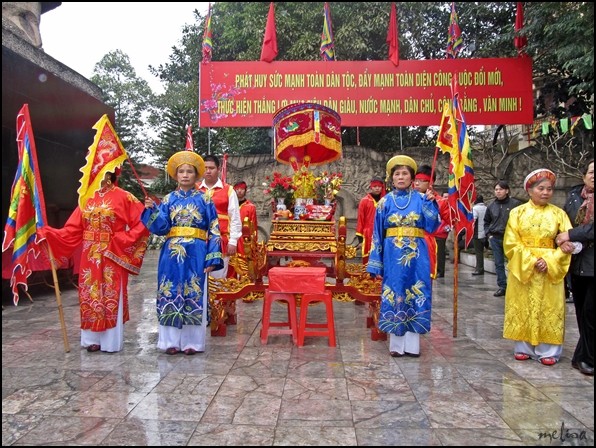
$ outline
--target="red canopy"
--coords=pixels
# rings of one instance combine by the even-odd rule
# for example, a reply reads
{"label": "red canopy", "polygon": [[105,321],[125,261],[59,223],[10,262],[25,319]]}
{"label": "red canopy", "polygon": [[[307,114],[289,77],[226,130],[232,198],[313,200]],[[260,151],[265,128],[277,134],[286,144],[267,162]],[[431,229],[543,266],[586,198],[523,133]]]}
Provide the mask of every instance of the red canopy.
{"label": "red canopy", "polygon": [[314,103],[300,103],[287,106],[276,112],[273,118],[273,123],[275,135],[275,154],[276,160],[282,163],[289,164],[296,170],[302,165],[307,166],[311,165],[316,166],[335,161],[341,157],[341,120],[339,114],[327,107]]}

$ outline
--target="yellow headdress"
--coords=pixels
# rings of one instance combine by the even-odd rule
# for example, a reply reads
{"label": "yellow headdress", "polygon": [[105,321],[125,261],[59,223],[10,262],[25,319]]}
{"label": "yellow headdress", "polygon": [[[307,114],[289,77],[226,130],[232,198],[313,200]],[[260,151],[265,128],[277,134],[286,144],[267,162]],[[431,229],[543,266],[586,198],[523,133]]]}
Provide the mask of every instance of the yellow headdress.
{"label": "yellow headdress", "polygon": [[417,170],[417,165],[415,161],[411,157],[403,155],[396,155],[387,162],[386,169],[387,182],[391,182],[391,172],[394,166],[406,166],[411,167],[414,171],[415,174]]}
{"label": "yellow headdress", "polygon": [[171,178],[176,179],[176,174],[178,167],[184,164],[188,164],[195,167],[198,173],[198,178],[202,178],[204,174],[205,170],[205,164],[203,158],[199,155],[192,151],[184,150],[176,153],[170,157],[167,163],[166,171]]}

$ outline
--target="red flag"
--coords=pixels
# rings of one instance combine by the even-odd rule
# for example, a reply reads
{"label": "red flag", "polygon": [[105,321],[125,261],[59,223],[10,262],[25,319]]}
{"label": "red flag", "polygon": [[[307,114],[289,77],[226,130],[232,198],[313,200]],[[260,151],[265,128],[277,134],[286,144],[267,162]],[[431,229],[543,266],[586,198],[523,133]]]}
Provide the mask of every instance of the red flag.
{"label": "red flag", "polygon": [[462,175],[459,180],[458,189],[458,215],[457,213],[458,220],[455,225],[456,234],[458,235],[464,230],[466,231],[465,244],[466,249],[472,241],[474,229],[473,206],[476,199],[475,179],[472,155],[472,151],[467,130],[467,126],[459,102],[459,94],[457,91],[454,96],[453,103],[454,116],[458,130],[458,144],[460,155],[460,161],[462,165]]}
{"label": "red flag", "polygon": [[31,274],[32,270],[29,265],[29,254],[36,258],[40,252],[39,243],[42,241],[37,238],[37,229],[44,226],[46,222],[45,203],[41,186],[41,180],[38,166],[35,143],[29,113],[28,104],[24,104],[17,116],[16,125],[19,162],[12,188],[8,219],[7,219],[2,247],[3,252],[12,247],[12,256],[13,270],[10,283],[12,288],[13,302],[16,306],[19,299],[18,284],[24,285],[25,292],[28,288],[27,279]]}
{"label": "red flag", "polygon": [[209,8],[207,17],[205,23],[205,27],[202,46],[202,53],[203,57],[202,62],[207,63],[211,61],[212,57],[212,36],[211,13],[211,5],[209,2]]}
{"label": "red flag", "polygon": [[399,53],[398,32],[398,28],[396,8],[395,2],[392,2],[389,23],[388,31],[386,41],[388,45],[388,58],[395,66],[399,66]]}
{"label": "red flag", "polygon": [[194,145],[191,125],[188,125],[187,127],[186,140],[186,144],[185,149],[189,151],[194,151]]}
{"label": "red flag", "polygon": [[101,188],[101,183],[104,179],[107,172],[116,172],[116,169],[120,168],[128,156],[107,115],[105,113],[92,128],[97,131],[93,142],[86,157],[86,165],[79,170],[84,174],[80,181],[80,186],[77,191],[79,195],[79,207],[83,210],[87,201]]}
{"label": "red flag", "polygon": [[227,174],[227,167],[228,153],[224,154],[221,169],[220,174],[220,178],[224,183],[226,182]]}
{"label": "red flag", "polygon": [[335,61],[334,42],[331,19],[330,13],[329,6],[327,2],[325,2],[324,7],[324,22],[320,50],[323,60],[328,61]]}
{"label": "red flag", "polygon": [[260,60],[266,62],[272,62],[276,57],[278,53],[274,8],[274,4],[272,1],[270,4],[268,16],[266,26],[261,53]]}
{"label": "red flag", "polygon": [[524,18],[523,15],[523,2],[517,2],[517,7],[515,25],[515,32],[514,43],[515,47],[518,51],[519,54],[523,53],[524,49],[527,44],[527,37],[520,35],[520,33],[523,27]]}
{"label": "red flag", "polygon": [[443,153],[448,153],[450,158],[448,188],[449,200],[452,219],[452,224],[456,237],[465,229],[465,248],[469,245],[473,237],[474,224],[472,207],[476,197],[475,182],[471,148],[465,120],[459,104],[459,95],[456,84],[453,88],[453,105],[445,104],[437,141],[437,145]]}
{"label": "red flag", "polygon": [[463,46],[463,40],[461,34],[461,30],[458,23],[458,16],[455,9],[455,4],[453,1],[451,5],[450,22],[448,32],[448,41],[446,53],[448,58],[456,58],[458,54],[461,50]]}

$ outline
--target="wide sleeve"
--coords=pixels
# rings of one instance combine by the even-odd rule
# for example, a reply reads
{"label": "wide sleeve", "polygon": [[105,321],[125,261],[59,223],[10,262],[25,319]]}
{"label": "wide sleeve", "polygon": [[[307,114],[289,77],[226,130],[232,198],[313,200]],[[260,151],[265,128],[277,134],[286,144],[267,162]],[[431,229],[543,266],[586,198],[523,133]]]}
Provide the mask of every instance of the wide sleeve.
{"label": "wide sleeve", "polygon": [[368,201],[364,198],[360,200],[358,207],[357,216],[356,235],[364,237],[364,232],[367,223],[366,220],[367,213],[366,209],[368,205]]}
{"label": "wide sleeve", "polygon": [[379,202],[376,208],[374,222],[373,232],[368,264],[367,265],[367,272],[373,275],[383,275],[384,268],[383,259],[383,250],[385,230],[384,225],[384,221],[386,202],[386,196],[379,201]]}
{"label": "wide sleeve", "polygon": [[438,230],[442,222],[442,218],[440,213],[440,209],[437,200],[426,198],[424,195],[422,198],[422,216],[423,222],[422,222],[424,230],[429,233],[433,233]]}
{"label": "wide sleeve", "polygon": [[67,221],[61,229],[54,228],[49,226],[44,226],[40,233],[44,236],[52,252],[53,257],[58,261],[57,265],[68,265],[68,260],[82,243],[83,239],[84,223],[81,211],[78,206],[70,216]]}
{"label": "wide sleeve", "polygon": [[214,203],[210,200],[205,202],[205,208],[206,220],[208,224],[207,249],[205,264],[206,267],[215,266],[214,271],[222,269],[224,267],[223,256],[221,248],[222,248],[221,234],[219,228],[217,212]]}
{"label": "wide sleeve", "polygon": [[504,234],[503,245],[505,255],[508,260],[508,266],[509,274],[513,276],[523,283],[527,283],[534,273],[534,267],[537,257],[532,254],[530,249],[524,245],[522,236],[520,232],[520,215],[519,210],[514,211],[512,210],[509,216]]}
{"label": "wide sleeve", "polygon": [[117,212],[124,222],[124,226],[120,226],[114,233],[105,254],[106,257],[110,259],[123,268],[133,274],[138,275],[140,270],[147,246],[149,231],[142,222],[141,217],[144,207],[139,200],[130,193],[122,190],[121,198],[117,205]]}
{"label": "wide sleeve", "polygon": [[148,209],[146,208],[142,211],[141,218],[142,222],[151,233],[161,236],[164,236],[168,234],[172,226],[171,220],[169,214],[169,208],[170,196],[168,193],[160,204]]}
{"label": "wide sleeve", "polygon": [[[571,254],[566,254],[557,246],[554,250],[545,250],[541,257],[546,261],[548,268],[548,277],[553,283],[557,283],[563,280],[569,269],[571,262]],[[568,231],[572,229],[572,225],[570,220],[566,213],[561,209],[551,204],[549,208],[558,227],[558,229],[553,237],[553,241],[556,238],[556,234]]]}
{"label": "wide sleeve", "polygon": [[[541,218],[545,220],[554,220],[553,234],[548,237],[541,235],[523,235],[521,230],[523,226],[522,220],[527,218],[526,207],[516,207],[510,212],[505,231],[503,243],[504,251],[508,261],[508,272],[522,283],[528,283],[532,276],[536,275],[535,264],[538,258],[543,258],[547,264],[547,276],[552,283],[558,283],[563,280],[569,268],[571,256],[562,252],[561,248],[555,248],[554,241],[556,234],[571,228],[571,224],[567,216],[562,210],[552,206],[547,214]],[[543,240],[551,237],[553,241],[552,248],[548,247],[537,248],[533,247],[528,247],[525,241],[529,238]]]}

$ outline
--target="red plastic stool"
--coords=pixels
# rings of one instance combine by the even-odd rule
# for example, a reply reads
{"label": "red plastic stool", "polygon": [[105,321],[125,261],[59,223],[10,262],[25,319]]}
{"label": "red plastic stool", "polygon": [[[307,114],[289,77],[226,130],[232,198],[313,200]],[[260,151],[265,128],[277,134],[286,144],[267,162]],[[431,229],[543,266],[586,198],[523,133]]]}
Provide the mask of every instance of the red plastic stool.
{"label": "red plastic stool", "polygon": [[[328,337],[328,344],[331,348],[336,346],[336,341],[334,325],[334,319],[332,295],[331,291],[327,290],[325,292],[315,293],[303,293],[300,303],[300,320],[298,330],[298,347],[304,346],[304,338],[312,336],[323,336]],[[315,302],[324,302],[326,309],[326,317],[327,321],[324,323],[307,323],[308,305]]]}
{"label": "red plastic stool", "polygon": [[[278,292],[267,289],[265,292],[265,296],[263,304],[262,319],[262,328],[260,333],[261,343],[266,345],[270,334],[272,335],[291,334],[293,343],[297,345],[298,335],[297,316],[295,295],[291,293]],[[274,301],[286,302],[288,314],[288,321],[280,322],[270,322],[271,306]],[[277,328],[273,329],[269,327],[289,327],[287,328]]]}

